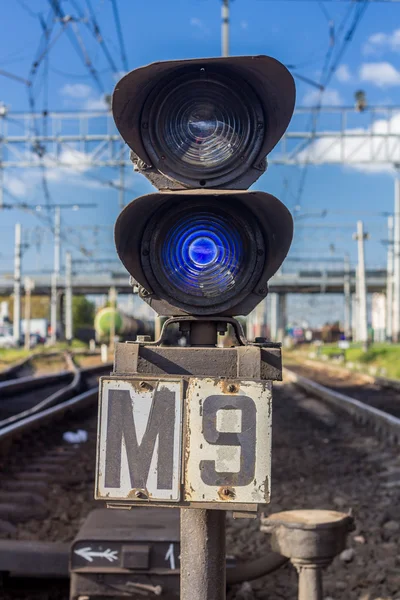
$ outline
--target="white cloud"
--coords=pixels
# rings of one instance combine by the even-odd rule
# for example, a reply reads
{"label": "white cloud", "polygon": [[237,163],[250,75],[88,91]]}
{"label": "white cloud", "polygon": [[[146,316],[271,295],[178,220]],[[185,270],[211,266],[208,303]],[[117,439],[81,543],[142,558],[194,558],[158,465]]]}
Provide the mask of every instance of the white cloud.
{"label": "white cloud", "polygon": [[374,34],[369,37],[363,49],[364,54],[380,54],[386,50],[387,51],[400,52],[400,29],[396,29],[391,33],[387,33],[379,32]]}
{"label": "white cloud", "polygon": [[64,101],[65,105],[76,110],[107,110],[109,107],[104,96],[97,96],[92,88],[85,84],[67,84],[60,90],[60,94],[65,97]]}
{"label": "white cloud", "polygon": [[194,17],[192,17],[190,21],[190,23],[192,26],[201,28],[203,27],[203,23],[201,19]]}
{"label": "white cloud", "polygon": [[344,64],[342,64],[337,68],[336,73],[336,77],[340,82],[344,83],[349,82],[352,78],[348,65]]}
{"label": "white cloud", "polygon": [[387,87],[400,85],[400,73],[390,62],[375,62],[373,63],[365,63],[361,65],[359,74],[360,80],[371,83],[379,87]]}
{"label": "white cloud", "polygon": [[87,99],[84,105],[84,109],[89,110],[105,110],[109,109],[109,107],[103,95],[98,98],[93,98],[95,97],[87,98]]}
{"label": "white cloud", "polygon": [[24,196],[26,192],[26,187],[24,181],[21,180],[21,178],[17,178],[10,176],[5,178],[6,187],[14,197],[15,196],[19,198]]}
{"label": "white cloud", "polygon": [[308,91],[305,95],[303,99],[303,104],[306,106],[310,106],[318,104],[320,101],[322,106],[338,106],[343,104],[343,100],[338,91],[334,89],[329,89],[324,91],[321,97],[321,93],[318,89],[313,89]]}
{"label": "white cloud", "polygon": [[196,30],[199,35],[200,33],[202,37],[204,36],[208,36],[210,32],[209,28],[208,28],[202,20],[196,17],[192,17],[190,20],[190,25]]}
{"label": "white cloud", "polygon": [[91,87],[85,84],[65,84],[61,90],[60,89],[60,94],[67,97],[77,99],[87,98],[92,95],[93,91]]}
{"label": "white cloud", "polygon": [[[346,129],[344,137],[327,135],[314,141],[309,147],[298,153],[296,158],[301,162],[311,160],[316,164],[322,164],[331,163],[342,164],[348,168],[368,173],[394,173],[394,163],[400,163],[400,112],[395,112],[390,117],[376,120],[370,127]],[[389,132],[392,136],[386,139],[376,134],[383,134]],[[388,113],[382,109],[383,115]]]}
{"label": "white cloud", "polygon": [[[56,160],[55,154],[49,153],[44,156],[41,163],[46,167],[46,178],[49,183],[53,184],[73,186],[88,189],[103,189],[107,187],[97,180],[89,177],[89,171],[93,168],[91,154],[82,152],[72,147],[70,148],[64,148]],[[26,199],[37,187],[41,185],[42,177],[42,172],[38,167],[20,171],[18,178],[8,173],[5,179],[5,187],[13,196]],[[40,164],[39,158],[36,154],[32,154],[32,160],[38,164]],[[88,178],[84,178],[87,173]]]}

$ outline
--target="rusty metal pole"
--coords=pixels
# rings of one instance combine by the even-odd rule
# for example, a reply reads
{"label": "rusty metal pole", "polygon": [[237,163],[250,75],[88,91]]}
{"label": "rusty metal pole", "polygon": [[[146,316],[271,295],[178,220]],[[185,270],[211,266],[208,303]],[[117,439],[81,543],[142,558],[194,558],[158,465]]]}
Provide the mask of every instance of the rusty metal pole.
{"label": "rusty metal pole", "polygon": [[[226,562],[225,539],[225,511],[193,508],[189,509],[184,508],[180,510],[181,518],[181,559],[180,600],[226,600]],[[218,337],[217,324],[213,322],[192,322],[190,326],[190,345],[198,347],[209,347],[217,345]]]}
{"label": "rusty metal pole", "polygon": [[226,596],[225,529],[225,510],[189,509],[181,509],[181,556],[180,567],[181,571],[180,594],[180,600],[225,600]]}

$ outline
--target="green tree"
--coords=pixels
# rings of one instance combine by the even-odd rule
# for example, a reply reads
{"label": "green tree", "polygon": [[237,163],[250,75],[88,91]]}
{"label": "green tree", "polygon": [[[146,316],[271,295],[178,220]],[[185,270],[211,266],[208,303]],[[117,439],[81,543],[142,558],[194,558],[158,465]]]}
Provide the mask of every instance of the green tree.
{"label": "green tree", "polygon": [[74,331],[80,327],[94,327],[95,309],[95,304],[87,299],[85,296],[74,296],[72,301],[73,323],[73,327]]}

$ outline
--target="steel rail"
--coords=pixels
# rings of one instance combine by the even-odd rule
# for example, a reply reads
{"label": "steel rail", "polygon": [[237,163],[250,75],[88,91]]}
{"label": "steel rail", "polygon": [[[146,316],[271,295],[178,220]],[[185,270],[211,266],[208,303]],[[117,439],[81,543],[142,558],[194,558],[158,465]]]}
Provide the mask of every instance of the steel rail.
{"label": "steel rail", "polygon": [[98,385],[68,400],[66,400],[54,406],[45,409],[21,419],[16,422],[6,426],[0,430],[0,443],[11,439],[27,431],[31,431],[38,427],[46,424],[68,413],[76,412],[85,408],[94,402],[97,398],[98,390]]}
{"label": "steel rail", "polygon": [[53,373],[39,376],[28,376],[9,381],[0,382],[0,401],[6,400],[8,397],[28,392],[32,390],[39,389],[66,379],[73,377],[73,371],[65,370],[57,373]]}
{"label": "steel rail", "polygon": [[23,359],[0,371],[0,382],[9,380],[17,377],[18,371],[29,364],[33,356],[34,355],[30,355]]}
{"label": "steel rail", "polygon": [[384,433],[389,436],[389,440],[400,441],[400,419],[392,415],[344,394],[337,392],[314,381],[298,374],[284,366],[283,373],[284,381],[292,383],[306,392],[312,394],[327,403],[349,414],[357,421],[371,425],[378,433]]}
{"label": "steel rail", "polygon": [[[26,357],[8,367],[4,369],[0,370],[0,382],[7,381],[11,380],[17,377],[18,371],[29,364],[33,360],[43,358],[51,358],[56,356],[60,356],[66,352],[54,351],[56,352],[33,352]],[[74,351],[70,352],[73,355],[80,352]]]}
{"label": "steel rail", "polygon": [[[93,367],[81,368],[74,367],[74,369],[57,375],[43,377],[46,383],[43,385],[48,385],[49,381],[58,381],[60,377],[64,378],[67,374],[69,376],[73,375],[72,381],[61,389],[55,392],[36,404],[32,407],[2,420],[0,420],[0,440],[2,430],[14,423],[24,420],[30,416],[38,414],[42,411],[71,398],[80,388],[83,384],[86,376],[95,375],[99,372],[107,371],[112,366],[109,364],[101,364]],[[38,378],[24,378],[27,380],[19,391],[28,392],[33,388],[28,386]],[[3,388],[21,388],[18,385],[22,380],[3,385]]]}

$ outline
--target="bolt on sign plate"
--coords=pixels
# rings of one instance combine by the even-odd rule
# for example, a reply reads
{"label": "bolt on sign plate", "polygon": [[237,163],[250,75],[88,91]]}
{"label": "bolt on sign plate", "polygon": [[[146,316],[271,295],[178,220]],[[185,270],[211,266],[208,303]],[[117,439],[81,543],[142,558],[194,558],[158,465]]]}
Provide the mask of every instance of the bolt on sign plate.
{"label": "bolt on sign plate", "polygon": [[182,409],[183,391],[183,380],[179,378],[156,378],[130,377],[125,379],[101,378],[100,389],[99,422],[97,460],[96,498],[108,500],[137,500],[179,502],[181,486]]}
{"label": "bolt on sign plate", "polygon": [[272,387],[270,382],[250,381],[240,381],[230,382],[208,378],[192,378],[189,383],[186,402],[187,436],[185,443],[185,501],[197,502],[268,503],[270,496],[271,444],[272,416]]}

